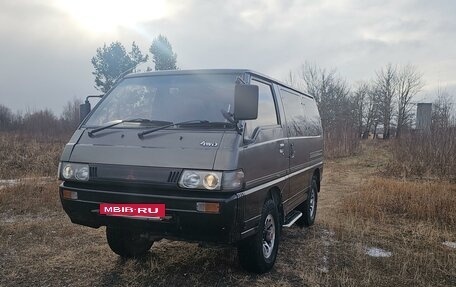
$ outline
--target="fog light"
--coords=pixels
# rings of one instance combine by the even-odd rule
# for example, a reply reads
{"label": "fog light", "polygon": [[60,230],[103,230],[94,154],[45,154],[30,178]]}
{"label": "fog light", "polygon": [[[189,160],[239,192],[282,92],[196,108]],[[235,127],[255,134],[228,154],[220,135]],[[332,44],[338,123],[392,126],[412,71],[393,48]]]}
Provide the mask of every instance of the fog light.
{"label": "fog light", "polygon": [[64,190],[63,189],[62,196],[64,199],[77,200],[78,198],[77,192],[68,190]]}
{"label": "fog light", "polygon": [[219,213],[220,211],[220,207],[219,203],[202,202],[198,202],[197,201],[196,206],[197,211],[207,213]]}

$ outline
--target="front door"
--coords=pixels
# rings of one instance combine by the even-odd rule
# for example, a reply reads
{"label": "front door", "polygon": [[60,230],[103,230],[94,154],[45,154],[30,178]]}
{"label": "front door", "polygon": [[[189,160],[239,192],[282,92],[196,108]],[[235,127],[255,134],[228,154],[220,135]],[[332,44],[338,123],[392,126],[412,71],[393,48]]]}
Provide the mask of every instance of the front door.
{"label": "front door", "polygon": [[307,195],[306,193],[309,186],[309,172],[303,170],[308,166],[309,158],[309,152],[307,142],[307,138],[305,135],[305,119],[304,108],[302,104],[302,95],[286,88],[280,87],[280,93],[285,113],[289,149],[289,189],[287,197],[284,203],[284,208],[285,212],[289,212],[306,199]]}
{"label": "front door", "polygon": [[[259,86],[259,99],[258,118],[254,120],[249,120],[245,122],[244,139],[244,145],[240,151],[241,155],[239,157],[240,161],[239,165],[244,167],[246,187],[248,189],[286,176],[289,168],[288,149],[288,139],[285,133],[285,124],[278,111],[278,106],[272,85],[268,82],[260,79],[252,79],[250,83]],[[263,206],[264,200],[258,192],[251,196],[258,196],[251,201],[258,203],[246,205],[246,219],[259,215]],[[281,190],[288,190],[288,181],[285,180],[278,183]]]}

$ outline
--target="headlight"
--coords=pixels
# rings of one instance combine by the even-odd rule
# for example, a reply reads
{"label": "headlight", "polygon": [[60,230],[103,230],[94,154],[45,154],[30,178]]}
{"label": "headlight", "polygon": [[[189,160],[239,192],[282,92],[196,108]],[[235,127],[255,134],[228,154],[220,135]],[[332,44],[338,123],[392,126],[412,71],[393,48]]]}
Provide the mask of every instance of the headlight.
{"label": "headlight", "polygon": [[179,186],[183,188],[198,189],[219,190],[221,186],[221,180],[222,174],[221,172],[207,171],[188,170],[184,170],[182,174],[179,182]]}
{"label": "headlight", "polygon": [[190,171],[186,171],[182,176],[182,178],[180,184],[182,187],[191,188],[198,188],[200,184],[201,180],[201,179],[200,175],[196,172]]}
{"label": "headlight", "polygon": [[62,176],[66,179],[71,179],[73,177],[74,173],[74,169],[73,169],[72,165],[68,164],[63,166]]}
{"label": "headlight", "polygon": [[244,181],[244,173],[240,170],[224,172],[212,171],[190,170],[184,170],[180,178],[179,182],[179,186],[183,188],[194,189],[217,190],[225,190],[232,191],[241,189],[243,185]]}
{"label": "headlight", "polygon": [[83,181],[87,181],[89,178],[89,168],[88,166],[84,166],[76,170],[75,177],[77,179]]}
{"label": "headlight", "polygon": [[89,166],[86,164],[71,163],[65,162],[67,163],[61,163],[61,175],[63,179],[68,180],[88,181],[89,179]]}
{"label": "headlight", "polygon": [[59,162],[58,167],[57,174],[57,178],[60,179],[61,177],[61,164],[63,163]]}
{"label": "headlight", "polygon": [[220,178],[217,174],[213,173],[206,174],[203,180],[203,186],[207,189],[213,190],[217,188],[220,188]]}

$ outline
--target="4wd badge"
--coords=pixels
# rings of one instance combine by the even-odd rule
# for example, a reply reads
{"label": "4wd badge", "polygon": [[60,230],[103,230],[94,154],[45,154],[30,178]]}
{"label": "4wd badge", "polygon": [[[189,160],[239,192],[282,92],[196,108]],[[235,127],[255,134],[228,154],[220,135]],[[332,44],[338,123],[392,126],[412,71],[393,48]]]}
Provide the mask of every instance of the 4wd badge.
{"label": "4wd badge", "polygon": [[204,140],[200,143],[201,146],[208,147],[217,147],[218,145],[218,143],[216,142],[210,143],[212,142],[208,142]]}

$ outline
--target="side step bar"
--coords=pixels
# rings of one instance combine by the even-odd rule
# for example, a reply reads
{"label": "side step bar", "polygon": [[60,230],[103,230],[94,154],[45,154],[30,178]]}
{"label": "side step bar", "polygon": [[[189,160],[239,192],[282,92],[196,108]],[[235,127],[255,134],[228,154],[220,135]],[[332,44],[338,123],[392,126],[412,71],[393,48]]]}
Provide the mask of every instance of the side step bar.
{"label": "side step bar", "polygon": [[290,227],[303,215],[302,212],[296,210],[292,210],[287,216],[284,225],[283,223],[283,227]]}

